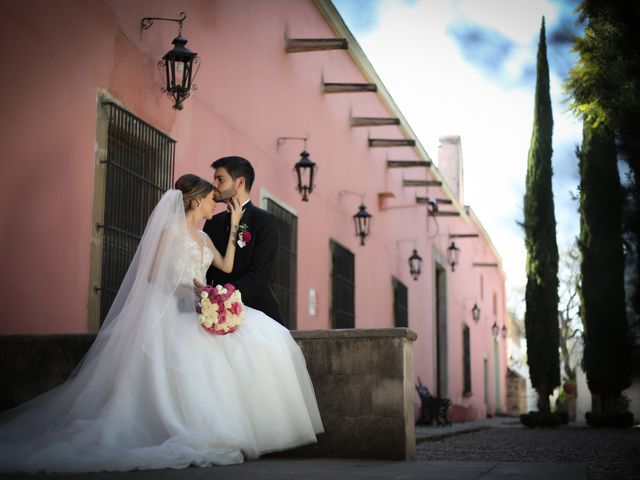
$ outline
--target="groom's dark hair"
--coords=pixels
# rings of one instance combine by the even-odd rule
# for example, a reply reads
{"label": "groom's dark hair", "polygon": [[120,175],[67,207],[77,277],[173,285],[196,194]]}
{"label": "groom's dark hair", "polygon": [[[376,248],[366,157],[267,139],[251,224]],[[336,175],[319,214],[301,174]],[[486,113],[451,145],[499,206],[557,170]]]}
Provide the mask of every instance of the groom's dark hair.
{"label": "groom's dark hair", "polygon": [[247,193],[251,190],[255,177],[255,172],[250,162],[245,158],[237,156],[227,156],[215,160],[211,165],[212,169],[225,168],[231,177],[235,180],[240,177],[244,177]]}

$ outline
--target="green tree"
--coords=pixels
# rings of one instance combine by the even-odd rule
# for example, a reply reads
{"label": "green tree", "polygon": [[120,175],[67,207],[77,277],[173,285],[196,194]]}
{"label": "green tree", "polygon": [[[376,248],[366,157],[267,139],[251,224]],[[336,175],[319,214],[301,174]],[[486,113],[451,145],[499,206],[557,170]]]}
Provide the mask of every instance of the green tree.
{"label": "green tree", "polygon": [[578,154],[580,162],[580,204],[581,224],[579,245],[582,255],[581,272],[582,276],[581,297],[585,347],[584,354],[584,363],[590,390],[600,396],[602,412],[607,412],[630,384],[631,354],[631,345],[626,316],[624,281],[624,262],[621,232],[622,204],[622,193],[616,161],[616,147],[613,134],[603,123],[596,128],[585,122],[583,130],[583,144]]}
{"label": "green tree", "polygon": [[537,57],[537,73],[533,129],[528,157],[526,188],[524,199],[524,224],[527,255],[526,272],[527,276],[525,324],[529,368],[532,384],[538,393],[538,409],[542,412],[550,411],[549,397],[555,387],[560,384],[559,361],[558,296],[558,250],[556,240],[556,227],[552,186],[552,141],[553,123],[549,85],[549,71],[547,57],[545,30],[545,23],[543,17],[540,33]]}
{"label": "green tree", "polygon": [[[624,226],[627,236],[637,246],[640,239],[640,136],[637,129],[640,124],[640,28],[640,2],[636,0],[618,0],[614,2],[603,0],[583,0],[579,7],[580,19],[585,25],[584,34],[576,40],[574,49],[579,55],[579,60],[571,71],[566,85],[572,97],[571,108],[588,124],[596,127],[602,123],[616,134],[623,159],[629,164],[631,175],[631,205]],[[630,304],[635,307],[636,315],[640,314],[640,262],[635,262],[635,280],[631,290],[634,296]]]}

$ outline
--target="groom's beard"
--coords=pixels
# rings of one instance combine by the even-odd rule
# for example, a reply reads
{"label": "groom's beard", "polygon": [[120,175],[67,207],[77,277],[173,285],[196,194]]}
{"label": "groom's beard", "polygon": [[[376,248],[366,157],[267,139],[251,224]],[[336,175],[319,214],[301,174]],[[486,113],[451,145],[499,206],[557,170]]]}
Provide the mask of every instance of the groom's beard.
{"label": "groom's beard", "polygon": [[226,190],[221,191],[214,188],[214,200],[217,202],[221,202],[228,203],[231,198],[238,192],[235,186],[234,186]]}

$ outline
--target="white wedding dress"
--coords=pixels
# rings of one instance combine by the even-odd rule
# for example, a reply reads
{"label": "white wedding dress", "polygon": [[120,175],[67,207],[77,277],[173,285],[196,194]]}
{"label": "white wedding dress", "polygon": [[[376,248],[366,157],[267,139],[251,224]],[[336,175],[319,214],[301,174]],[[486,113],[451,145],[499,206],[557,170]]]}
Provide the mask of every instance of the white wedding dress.
{"label": "white wedding dress", "polygon": [[112,308],[91,349],[66,383],[0,416],[0,471],[49,472],[113,471],[235,464],[271,451],[278,451],[313,442],[323,429],[313,389],[302,352],[287,329],[259,311],[246,307],[246,319],[236,332],[221,336],[210,335],[197,323],[192,285],[193,277],[203,282],[214,254],[204,242],[204,249],[187,234],[181,192],[172,189],[165,194],[152,214],[137,252]]}

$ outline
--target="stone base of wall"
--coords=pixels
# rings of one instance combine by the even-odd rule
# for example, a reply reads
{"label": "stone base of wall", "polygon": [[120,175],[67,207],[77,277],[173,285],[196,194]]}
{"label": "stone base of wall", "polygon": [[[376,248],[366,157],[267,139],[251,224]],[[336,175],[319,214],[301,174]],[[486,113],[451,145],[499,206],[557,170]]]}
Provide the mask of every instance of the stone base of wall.
{"label": "stone base of wall", "polygon": [[517,415],[527,413],[527,404],[526,379],[517,373],[509,369],[507,373],[506,388],[507,388],[506,397],[507,414],[512,415]]}
{"label": "stone base of wall", "polygon": [[0,396],[0,412],[25,402],[46,391],[62,383],[67,379],[93,343],[96,335],[90,334],[62,334],[58,335],[0,335]]}
{"label": "stone base of wall", "polygon": [[450,407],[449,412],[449,417],[450,421],[454,423],[465,422],[473,421],[478,419],[478,415],[476,410],[474,406],[466,406],[455,404]]}
{"label": "stone base of wall", "polygon": [[[415,442],[412,357],[412,343],[417,336],[406,328],[397,329],[296,331],[291,333],[302,348],[314,386],[325,430],[318,438],[318,443],[279,454],[281,455],[392,459],[403,460],[415,458]],[[66,334],[62,335],[0,335],[0,411],[16,406],[65,381],[90,347],[96,336],[89,334]]]}

